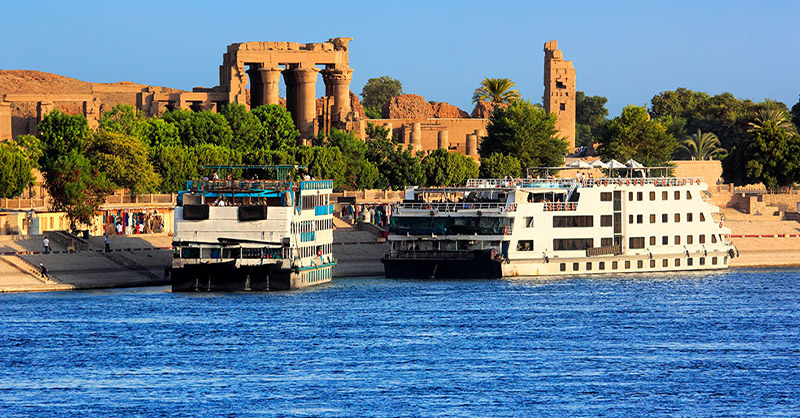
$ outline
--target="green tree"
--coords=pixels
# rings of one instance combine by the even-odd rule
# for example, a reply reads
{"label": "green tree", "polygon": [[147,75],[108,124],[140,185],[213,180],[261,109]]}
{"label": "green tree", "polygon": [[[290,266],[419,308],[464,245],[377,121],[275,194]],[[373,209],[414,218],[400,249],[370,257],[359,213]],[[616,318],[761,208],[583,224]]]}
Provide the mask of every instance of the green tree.
{"label": "green tree", "polygon": [[138,137],[109,131],[101,131],[91,136],[87,143],[86,155],[91,162],[93,167],[102,173],[117,187],[127,188],[134,194],[141,194],[155,191],[160,182],[148,157],[148,152],[146,146]]}
{"label": "green tree", "polygon": [[477,177],[478,173],[478,167],[474,160],[471,158],[459,153],[449,152],[444,149],[438,149],[433,151],[423,158],[421,163],[426,179],[427,186],[457,186],[464,185],[468,179]]}
{"label": "green tree", "polygon": [[76,149],[72,149],[66,153],[59,156],[50,162],[49,168],[44,173],[47,188],[52,200],[54,210],[66,212],[68,218],[74,223],[90,224],[95,213],[104,202],[106,197],[114,191],[114,185],[106,179],[105,175],[92,167],[90,161]]}
{"label": "green tree", "polygon": [[382,76],[378,78],[370,78],[364,86],[361,93],[362,101],[362,105],[365,109],[365,113],[372,116],[382,113],[383,108],[387,105],[392,98],[399,96],[403,94],[401,82],[388,76]]}
{"label": "green tree", "polygon": [[181,145],[178,130],[176,126],[160,118],[150,118],[145,119],[141,127],[141,135],[140,137],[146,146],[150,147],[169,146],[176,146]]}
{"label": "green tree", "polygon": [[252,110],[251,113],[258,118],[261,123],[263,128],[262,133],[263,142],[270,150],[286,150],[295,146],[297,137],[301,134],[296,128],[290,113],[284,107],[277,105],[262,105]]}
{"label": "green tree", "polygon": [[791,185],[800,179],[800,137],[781,128],[775,120],[769,120],[751,131],[747,140],[733,149],[728,157],[723,160],[723,175],[726,180],[738,185],[762,182],[767,188],[772,190]]}
{"label": "green tree", "polygon": [[576,91],[576,145],[581,146],[587,146],[597,141],[596,138],[600,136],[601,130],[607,119],[608,111],[605,107],[608,98],[601,96],[586,96],[584,92],[580,91]]}
{"label": "green tree", "polygon": [[227,121],[232,131],[232,136],[231,147],[242,151],[254,148],[267,148],[269,143],[265,141],[264,129],[261,122],[258,117],[248,110],[245,106],[236,103],[232,103],[222,107],[220,113]]}
{"label": "green tree", "polygon": [[721,148],[719,139],[715,134],[708,132],[704,133],[698,129],[696,133],[686,137],[681,143],[678,149],[678,155],[697,160],[704,160],[716,157],[723,157],[727,152],[724,148]]}
{"label": "green tree", "polygon": [[32,174],[33,164],[30,158],[26,155],[26,151],[14,141],[0,141],[0,197],[8,198],[18,196],[24,191],[26,186],[33,183],[34,178]]}
{"label": "green tree", "polygon": [[484,158],[481,159],[480,168],[480,178],[503,178],[507,176],[518,177],[521,175],[521,164],[519,159],[511,155],[506,155],[499,153],[494,153]]}
{"label": "green tree", "polygon": [[142,116],[141,112],[130,105],[124,104],[118,104],[109,111],[103,113],[100,118],[99,123],[98,130],[103,131],[122,134],[131,136],[140,137],[142,126],[145,120]]}
{"label": "green tree", "polygon": [[177,129],[182,143],[187,146],[194,146],[204,144],[216,145],[226,147],[231,147],[233,143],[233,136],[232,131],[225,117],[219,114],[206,111],[196,112],[184,109],[171,111],[164,114],[163,119],[167,122],[173,124]]}
{"label": "green tree", "polygon": [[158,187],[159,191],[165,193],[174,193],[185,189],[187,180],[198,177],[199,175],[199,168],[196,154],[192,152],[186,147],[180,144],[175,145],[156,145],[150,149],[150,160],[161,182]]}
{"label": "green tree", "polygon": [[795,126],[796,130],[800,127],[800,101],[797,102],[791,109],[791,118],[792,122]]}
{"label": "green tree", "polygon": [[345,183],[345,176],[344,176],[346,164],[345,159],[340,150],[335,147],[310,147],[302,146],[296,148],[295,157],[299,164],[307,166],[311,176],[317,179],[331,179],[335,190],[340,191],[344,189]]}
{"label": "green tree", "polygon": [[[239,151],[223,146],[211,144],[201,144],[189,148],[189,153],[193,155],[193,160],[197,162],[197,176],[212,176],[214,170],[210,169],[206,170],[200,169],[201,166],[236,165],[241,164],[242,155]],[[231,174],[238,177],[241,173],[236,172]]]}
{"label": "green tree", "polygon": [[609,122],[607,131],[601,141],[600,152],[605,157],[625,161],[632,158],[647,166],[664,166],[668,164],[678,145],[677,140],[666,132],[666,128],[658,122],[652,120],[644,107],[629,105],[623,109],[622,114]]}
{"label": "green tree", "polygon": [[483,138],[479,148],[480,158],[486,158],[495,153],[514,156],[519,159],[523,167],[534,167],[559,166],[563,164],[568,145],[559,135],[555,127],[556,118],[555,114],[547,115],[545,111],[527,101],[516,101],[506,108],[495,108],[490,118],[487,127],[487,136]]}
{"label": "green tree", "polygon": [[15,140],[24,154],[32,162],[32,168],[40,169],[39,161],[44,157],[44,144],[38,137],[31,135],[20,135]]}
{"label": "green tree", "polygon": [[330,146],[338,148],[341,152],[346,162],[343,184],[343,187],[347,189],[368,189],[373,188],[378,181],[379,177],[378,171],[374,164],[366,159],[367,149],[367,144],[363,141],[355,137],[354,133],[350,132],[341,131],[334,128],[324,142],[324,146]]}
{"label": "green tree", "polygon": [[483,100],[496,104],[503,103],[511,103],[520,100],[520,93],[516,90],[512,89],[516,84],[507,78],[484,78],[480,84],[481,86],[474,91],[472,99],[473,104]]}
{"label": "green tree", "polygon": [[760,129],[768,123],[773,123],[776,127],[789,133],[797,133],[794,124],[791,122],[789,113],[785,109],[778,107],[766,107],[758,110],[753,122],[749,122],[750,129],[747,131],[751,131]]}
{"label": "green tree", "polygon": [[38,126],[42,147],[44,160],[41,165],[47,170],[51,162],[55,161],[58,157],[66,154],[73,150],[83,151],[86,139],[88,138],[90,132],[87,120],[84,116],[80,115],[71,116],[58,110],[54,110],[46,114]]}

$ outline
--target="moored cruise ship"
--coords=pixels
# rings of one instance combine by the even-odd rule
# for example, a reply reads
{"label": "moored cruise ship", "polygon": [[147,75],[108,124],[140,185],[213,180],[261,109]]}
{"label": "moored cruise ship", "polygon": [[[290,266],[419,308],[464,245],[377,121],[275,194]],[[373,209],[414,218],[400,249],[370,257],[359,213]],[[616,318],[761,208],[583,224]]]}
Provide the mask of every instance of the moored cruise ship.
{"label": "moored cruise ship", "polygon": [[641,177],[637,178],[559,179],[471,179],[464,188],[410,188],[392,214],[389,236],[391,247],[383,259],[386,278],[478,278],[551,275],[704,270],[725,269],[738,252],[730,240],[731,230],[723,225],[718,208],[705,200],[708,187],[700,178]]}
{"label": "moored cruise ship", "polygon": [[[179,194],[175,215],[174,257],[171,267],[172,291],[253,291],[297,289],[330,281],[335,260],[332,253],[333,207],[330,201],[333,186],[330,180],[206,180],[187,181],[187,189]],[[275,170],[279,179],[287,179],[298,166],[217,166],[212,168],[236,171],[247,169]]]}

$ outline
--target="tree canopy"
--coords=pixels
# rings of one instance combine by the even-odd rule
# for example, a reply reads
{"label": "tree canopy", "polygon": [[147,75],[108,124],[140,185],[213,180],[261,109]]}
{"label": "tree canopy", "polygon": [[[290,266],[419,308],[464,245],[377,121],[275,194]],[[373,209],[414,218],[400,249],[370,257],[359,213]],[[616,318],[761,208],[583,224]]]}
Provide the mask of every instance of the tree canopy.
{"label": "tree canopy", "polygon": [[19,196],[25,189],[34,180],[32,172],[33,168],[33,164],[23,148],[14,141],[0,141],[0,197],[7,198]]}
{"label": "tree canopy", "polygon": [[463,186],[467,180],[478,176],[478,166],[473,159],[462,154],[454,152],[450,152],[444,149],[438,149],[433,151],[424,157],[421,162],[428,186]]}
{"label": "tree canopy", "polygon": [[511,103],[520,100],[520,93],[514,89],[515,83],[507,78],[484,78],[481,82],[479,88],[475,89],[472,99],[472,104],[482,100],[488,101],[495,104],[504,103]]}
{"label": "tree canopy", "polygon": [[382,109],[387,105],[392,98],[399,96],[403,94],[401,82],[388,76],[382,76],[378,78],[370,78],[364,86],[361,93],[362,99],[362,105],[367,113],[367,116],[371,118],[382,113]]}
{"label": "tree canopy", "polygon": [[518,177],[521,175],[521,164],[518,158],[511,155],[506,155],[499,153],[494,153],[486,157],[481,159],[480,168],[480,178],[503,178],[507,176]]}
{"label": "tree canopy", "polygon": [[576,145],[580,146],[589,145],[597,141],[602,132],[601,131],[607,120],[608,111],[605,107],[608,98],[601,96],[586,96],[584,92],[576,90]]}
{"label": "tree canopy", "polygon": [[715,134],[708,132],[704,133],[698,129],[696,133],[685,138],[680,144],[676,155],[697,160],[704,160],[712,158],[724,156],[727,152],[725,149],[720,147],[720,142]]}
{"label": "tree canopy", "polygon": [[513,156],[519,159],[521,166],[521,170],[530,167],[562,166],[568,145],[559,135],[555,127],[556,118],[554,114],[549,115],[541,108],[534,105],[527,101],[516,101],[506,108],[495,108],[489,119],[487,127],[487,136],[483,138],[479,148],[480,158],[486,158],[496,153]]}
{"label": "tree canopy", "polygon": [[738,185],[745,184],[762,183],[768,188],[774,190],[780,187],[789,186],[800,180],[800,136],[779,127],[777,121],[767,121],[755,129],[751,130],[747,138],[738,146],[734,147],[729,156],[723,160],[724,177],[727,181]]}
{"label": "tree canopy", "polygon": [[605,157],[625,161],[629,159],[634,159],[646,166],[666,166],[671,159],[678,144],[678,140],[666,132],[666,128],[658,122],[651,119],[644,107],[630,105],[625,107],[621,115],[611,120],[608,124],[599,148],[601,154]]}

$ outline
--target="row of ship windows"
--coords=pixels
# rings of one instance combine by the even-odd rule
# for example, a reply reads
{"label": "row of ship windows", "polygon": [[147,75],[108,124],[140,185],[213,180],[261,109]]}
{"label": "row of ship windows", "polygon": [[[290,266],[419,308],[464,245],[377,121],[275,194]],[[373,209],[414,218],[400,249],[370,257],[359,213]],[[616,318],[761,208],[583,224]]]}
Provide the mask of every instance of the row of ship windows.
{"label": "row of ship windows", "polygon": [[323,195],[302,196],[301,201],[301,209],[312,209],[318,206],[322,206],[330,204],[330,195],[327,194]]}
{"label": "row of ship windows", "polygon": [[[573,238],[571,239],[553,239],[553,251],[567,251],[584,250],[594,247],[594,238]],[[645,248],[645,237],[629,237],[629,249],[641,249]],[[519,240],[516,247],[517,251],[534,251],[534,240]],[[601,238],[601,247],[606,247],[614,245],[614,238]],[[701,234],[696,236],[699,244],[705,244],[707,241],[707,235]],[[675,235],[673,238],[673,245],[681,245],[682,235]],[[656,236],[649,236],[649,246],[657,246],[657,240]],[[709,234],[711,243],[717,243],[721,237],[718,238],[718,234]],[[686,235],[685,244],[694,244],[694,235]],[[669,236],[661,236],[661,245],[669,245]]]}
{"label": "row of ship windows", "polygon": [[[637,224],[643,224],[643,214],[635,215],[635,220]],[[686,213],[685,222],[693,222],[693,213]],[[674,222],[677,223],[681,222],[681,213],[674,213]],[[656,214],[649,214],[649,223],[653,224],[656,223]],[[667,223],[669,218],[668,214],[661,214],[661,223]],[[702,211],[699,215],[699,221],[703,222],[707,219]],[[603,215],[609,218],[607,221],[608,224],[602,226],[611,226],[611,215]],[[629,223],[632,224],[634,223],[634,215],[629,215]]]}
{"label": "row of ship windows", "polygon": [[328,230],[333,228],[333,219],[324,219],[322,220],[313,220],[296,222],[292,222],[291,227],[291,234],[305,233],[324,230]]}
{"label": "row of ship windows", "polygon": [[306,282],[316,282],[324,280],[328,280],[331,279],[331,275],[332,269],[328,267],[323,269],[315,270],[311,270],[303,273]]}
{"label": "row of ship windows", "polygon": [[[593,221],[594,217],[591,215],[577,215],[573,216],[553,216],[552,221],[553,228],[563,228],[594,227]],[[617,216],[619,224],[621,214],[612,215],[600,215],[600,227],[610,227],[614,225],[614,220],[613,216]],[[629,224],[635,223],[642,224],[644,219],[642,214],[636,215],[631,214],[629,217]],[[525,227],[530,228],[534,227],[534,217],[525,217],[524,222]],[[694,213],[686,213],[685,222],[694,222]],[[656,223],[657,218],[657,214],[649,214],[649,222],[652,224]],[[675,223],[681,222],[681,213],[675,213],[673,218]],[[667,223],[669,219],[668,214],[661,214],[661,223]],[[701,212],[698,217],[700,222],[705,222],[706,216]]]}
{"label": "row of ship windows", "polygon": [[293,248],[289,255],[291,259],[292,258],[302,258],[320,256],[330,254],[332,253],[332,244],[323,244],[321,245],[300,247],[298,248]]}
{"label": "row of ship windows", "polygon": [[[580,271],[581,263],[575,261],[572,265],[572,271]],[[598,271],[606,270],[606,262],[597,262]],[[619,261],[611,261],[611,270],[619,270]],[[585,262],[585,271],[593,271],[593,262]],[[698,257],[698,265],[702,266],[706,265],[706,257]],[[669,259],[661,259],[661,267],[670,267]],[[644,268],[644,260],[636,260],[636,268],[640,269]],[[649,264],[650,268],[656,268],[658,263],[656,259],[650,259]],[[630,260],[626,260],[624,263],[624,269],[628,270],[632,268],[632,264]],[[674,267],[680,267],[682,258],[675,258],[673,264]],[[719,261],[718,257],[715,256],[710,258],[711,265],[717,265]],[[694,258],[686,258],[686,266],[694,266]],[[560,263],[560,271],[564,272],[567,271],[567,263]],[[727,263],[727,256],[724,256],[722,260],[723,264]]]}
{"label": "row of ship windows", "polygon": [[[638,192],[628,192],[628,201],[644,201],[644,193],[640,191]],[[601,192],[601,201],[612,201],[612,192]],[[661,200],[665,201],[669,200],[669,191],[661,191]],[[657,193],[654,191],[649,191],[649,201],[656,201]],[[673,194],[673,200],[681,200],[681,191],[676,190]],[[685,199],[688,200],[692,199],[691,192],[687,190],[685,193]]]}

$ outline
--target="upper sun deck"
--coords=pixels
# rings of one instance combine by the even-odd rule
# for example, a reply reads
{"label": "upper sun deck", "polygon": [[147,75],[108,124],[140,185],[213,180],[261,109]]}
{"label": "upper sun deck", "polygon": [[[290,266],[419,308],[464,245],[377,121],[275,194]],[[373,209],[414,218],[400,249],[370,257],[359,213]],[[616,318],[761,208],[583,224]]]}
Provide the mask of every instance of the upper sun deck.
{"label": "upper sun deck", "polygon": [[619,186],[642,185],[652,185],[658,187],[672,187],[690,185],[698,185],[704,182],[702,177],[634,177],[630,178],[612,177],[603,177],[601,178],[581,178],[528,179],[469,179],[465,188],[470,189],[501,188],[533,188],[566,189],[577,187]]}

